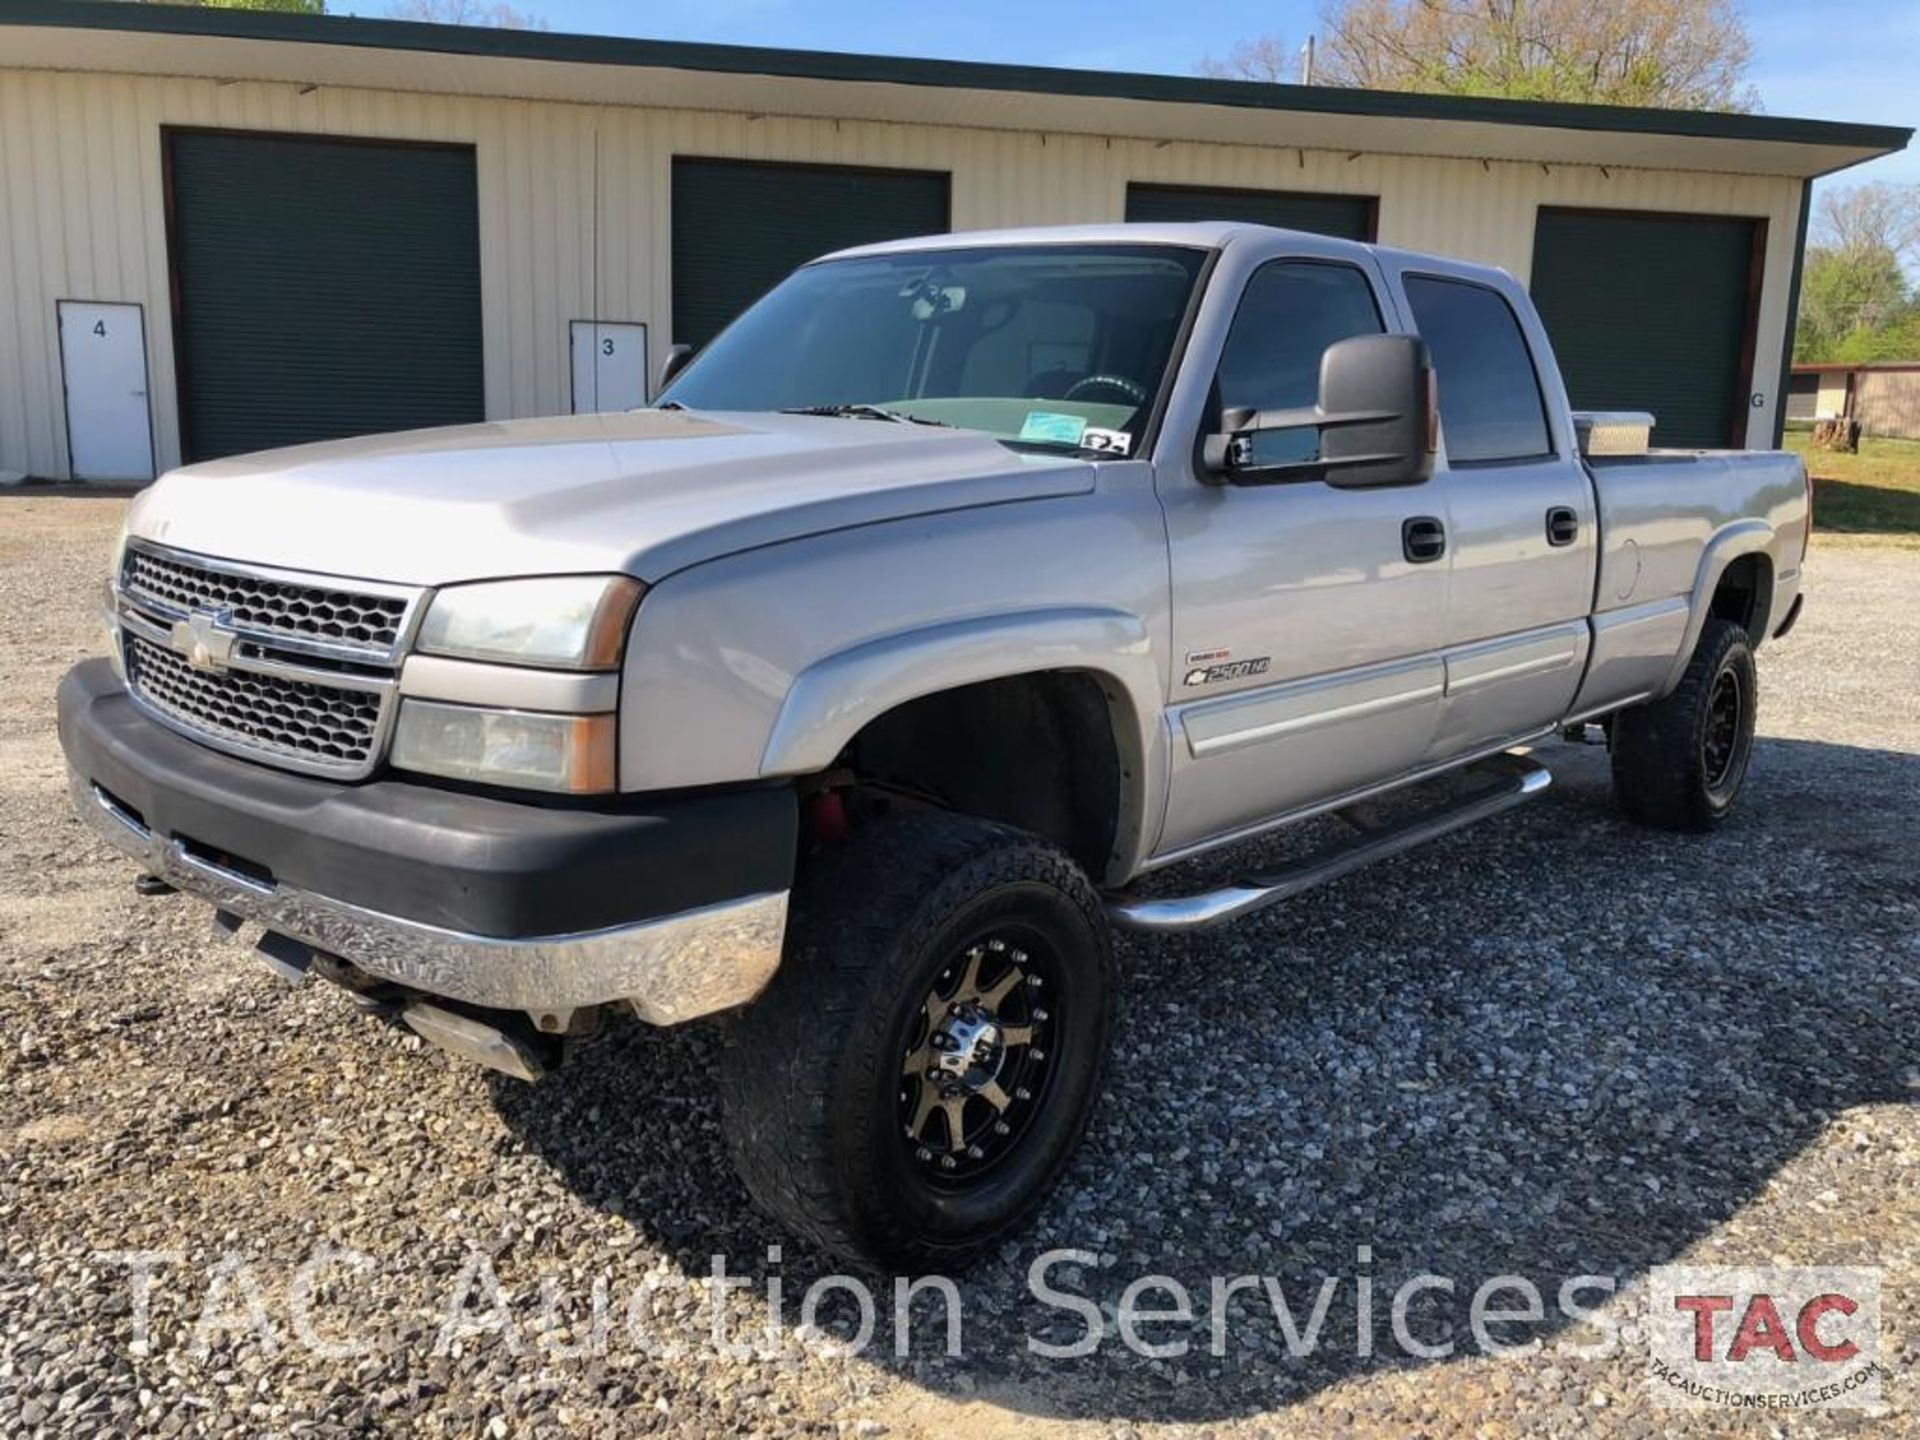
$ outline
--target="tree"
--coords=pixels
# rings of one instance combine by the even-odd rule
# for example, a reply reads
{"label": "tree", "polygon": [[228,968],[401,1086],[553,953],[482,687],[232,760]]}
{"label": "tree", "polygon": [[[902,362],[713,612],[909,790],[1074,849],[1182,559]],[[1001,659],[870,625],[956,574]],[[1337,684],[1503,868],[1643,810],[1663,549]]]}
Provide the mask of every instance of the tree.
{"label": "tree", "polygon": [[1803,267],[1800,306],[1795,335],[1795,359],[1810,362],[1866,357],[1841,353],[1871,345],[1868,337],[1899,320],[1908,303],[1907,282],[1894,255],[1885,249],[1853,252],[1818,246],[1809,248]]}
{"label": "tree", "polygon": [[394,0],[387,11],[389,18],[442,24],[504,29],[545,30],[548,26],[545,20],[504,3],[492,3],[488,0]]}
{"label": "tree", "polygon": [[1920,186],[1872,183],[1829,190],[1821,194],[1803,270],[1800,307],[1795,330],[1795,358],[1801,362],[1899,360],[1920,359],[1920,302],[1904,267],[1920,258]]}
{"label": "tree", "polygon": [[1288,83],[1298,78],[1297,58],[1280,37],[1268,36],[1250,40],[1242,40],[1233,45],[1225,59],[1202,58],[1197,68],[1201,74],[1215,78],[1255,80],[1270,83]]}
{"label": "tree", "polygon": [[1875,182],[1825,190],[1819,198],[1813,240],[1816,245],[1845,254],[1890,253],[1905,266],[1920,258],[1920,184],[1897,184]]}
{"label": "tree", "polygon": [[[1325,0],[1315,82],[1361,88],[1674,108],[1748,110],[1758,101],[1744,78],[1752,52],[1737,0]],[[1282,78],[1236,62],[1243,56],[1257,62],[1268,52],[1267,42],[1253,41],[1234,47],[1223,70],[1251,79]]]}

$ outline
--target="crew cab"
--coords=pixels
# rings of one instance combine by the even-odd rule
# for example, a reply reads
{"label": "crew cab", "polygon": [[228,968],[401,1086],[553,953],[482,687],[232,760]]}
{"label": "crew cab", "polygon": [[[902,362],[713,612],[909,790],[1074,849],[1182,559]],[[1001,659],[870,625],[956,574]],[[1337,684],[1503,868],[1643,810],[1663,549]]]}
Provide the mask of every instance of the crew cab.
{"label": "crew cab", "polygon": [[[531,1081],[614,1016],[663,1025],[722,1015],[725,1127],[747,1187],[777,1217],[839,1253],[888,1265],[959,1264],[1038,1205],[1089,1121],[1106,1063],[1116,990],[1112,927],[1160,933],[1222,923],[1534,797],[1550,778],[1530,743],[1566,730],[1609,742],[1619,802],[1634,820],[1690,832],[1721,824],[1739,795],[1754,731],[1755,650],[1795,622],[1811,513],[1805,471],[1790,454],[1653,451],[1648,416],[1574,413],[1525,289],[1498,269],[1247,224],[1081,226],[944,236],[858,248],[801,267],[668,378],[653,406],[624,414],[518,420],[319,444],[176,469],[134,500],[108,591],[111,653],[68,674],[58,702],[76,812],[138,865],[145,889],[197,895],[290,980],[318,974],[443,1047]],[[1245,873],[1234,843],[1330,811],[1352,836],[1274,873]],[[1203,856],[1219,878],[1189,894],[1142,893],[1143,876]]]}

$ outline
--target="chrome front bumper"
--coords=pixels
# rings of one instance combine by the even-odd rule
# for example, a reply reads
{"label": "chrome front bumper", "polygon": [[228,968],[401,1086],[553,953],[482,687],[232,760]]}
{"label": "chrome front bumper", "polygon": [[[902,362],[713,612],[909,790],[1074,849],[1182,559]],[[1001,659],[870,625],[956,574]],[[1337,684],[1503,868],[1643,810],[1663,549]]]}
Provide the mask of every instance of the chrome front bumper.
{"label": "chrome front bumper", "polygon": [[378,912],[278,882],[263,882],[191,849],[180,839],[157,834],[98,786],[70,769],[70,789],[75,810],[90,829],[150,873],[220,909],[341,959],[376,977],[419,991],[487,1008],[550,1015],[622,1001],[646,1022],[666,1026],[744,1004],[760,994],[779,964],[787,906],[787,891],[753,895],[647,921],[581,933],[524,938],[503,938],[461,933]]}

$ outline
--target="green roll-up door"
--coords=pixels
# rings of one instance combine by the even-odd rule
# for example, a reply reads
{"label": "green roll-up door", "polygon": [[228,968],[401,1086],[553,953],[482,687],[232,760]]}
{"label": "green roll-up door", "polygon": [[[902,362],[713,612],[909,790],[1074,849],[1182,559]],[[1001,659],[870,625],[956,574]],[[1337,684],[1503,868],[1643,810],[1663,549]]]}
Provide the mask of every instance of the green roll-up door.
{"label": "green roll-up door", "polygon": [[1752,364],[1753,314],[1759,292],[1764,221],[1734,218],[1542,209],[1537,220],[1531,291],[1548,331],[1575,409],[1645,410],[1656,415],[1655,444],[1676,447],[1720,447],[1745,443]]}
{"label": "green roll-up door", "polygon": [[1144,184],[1129,184],[1126,199],[1126,220],[1173,222],[1223,220],[1260,224],[1370,242],[1374,235],[1377,204],[1375,197]]}
{"label": "green roll-up door", "polygon": [[176,130],[167,135],[177,339],[184,453],[190,461],[313,440],[484,419],[477,194],[472,148]]}
{"label": "green roll-up door", "polygon": [[703,347],[733,318],[800,264],[837,249],[888,239],[946,232],[950,227],[949,177],[946,173],[675,158],[672,175],[673,341]]}

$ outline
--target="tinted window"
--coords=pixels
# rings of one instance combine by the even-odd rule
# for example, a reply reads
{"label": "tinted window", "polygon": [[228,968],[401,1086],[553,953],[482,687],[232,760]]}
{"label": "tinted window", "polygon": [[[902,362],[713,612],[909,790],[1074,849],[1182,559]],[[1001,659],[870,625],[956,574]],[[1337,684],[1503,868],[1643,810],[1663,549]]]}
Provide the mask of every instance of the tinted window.
{"label": "tinted window", "polygon": [[1544,406],[1537,378],[1517,319],[1504,297],[1478,284],[1409,275],[1404,282],[1419,331],[1430,348],[1435,369],[1443,434],[1450,464],[1535,457],[1551,453]]}
{"label": "tinted window", "polygon": [[1292,261],[1267,264],[1253,276],[1243,297],[1223,351],[1218,380],[1223,409],[1284,409],[1310,407],[1317,402],[1321,357],[1332,343],[1358,335],[1379,333],[1383,328],[1370,286],[1360,271],[1347,265]]}

